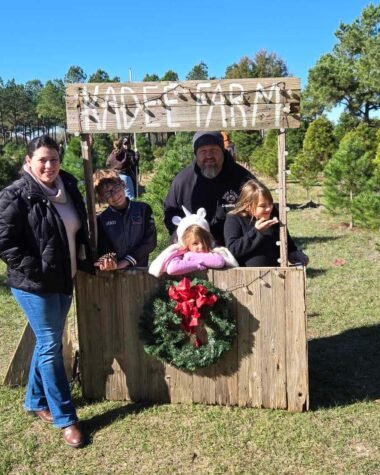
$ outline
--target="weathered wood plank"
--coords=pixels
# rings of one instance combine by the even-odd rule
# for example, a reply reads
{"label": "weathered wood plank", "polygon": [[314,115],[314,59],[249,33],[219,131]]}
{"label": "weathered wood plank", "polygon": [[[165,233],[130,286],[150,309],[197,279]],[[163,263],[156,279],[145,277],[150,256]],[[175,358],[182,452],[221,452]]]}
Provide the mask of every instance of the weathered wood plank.
{"label": "weathered wood plank", "polygon": [[[238,336],[235,340],[229,352],[222,357],[220,361],[215,364],[215,403],[223,405],[237,405],[239,400],[238,391],[238,369],[239,365],[238,356]],[[220,287],[225,284],[225,280],[227,276],[229,278],[228,287],[235,285],[236,273],[217,272],[213,271],[212,274],[212,280],[215,287]],[[230,305],[230,310],[235,316],[239,336],[241,331],[240,326],[240,315],[237,310],[238,308],[238,304],[235,297]]]}
{"label": "weathered wood plank", "polygon": [[193,403],[216,404],[216,394],[215,371],[215,365],[211,365],[210,367],[200,369],[193,373]]}
{"label": "weathered wood plank", "polygon": [[272,282],[272,303],[273,311],[271,321],[271,351],[270,355],[272,363],[271,367],[272,375],[272,387],[273,399],[271,402],[271,407],[276,408],[286,408],[287,404],[286,381],[286,314],[285,289],[286,269],[279,269],[271,270]]}
{"label": "weathered wood plank", "polygon": [[81,149],[83,161],[84,181],[86,193],[86,201],[87,209],[91,251],[94,257],[97,255],[97,223],[95,207],[95,194],[93,184],[92,154],[91,151],[92,140],[89,134],[82,134],[80,138],[81,140]]}
{"label": "weathered wood plank", "polygon": [[163,82],[107,83],[69,84],[66,89],[66,107],[68,131],[72,133],[140,132],[189,131],[201,129],[209,130],[236,129],[249,130],[258,129],[298,128],[300,123],[300,82],[298,78],[285,77],[283,78],[266,78],[222,80]]}
{"label": "weathered wood plank", "polygon": [[100,311],[100,316],[102,323],[102,336],[104,348],[104,353],[103,361],[106,380],[106,397],[111,400],[129,400],[129,394],[126,390],[125,377],[126,368],[125,363],[124,338],[124,321],[123,314],[118,306],[123,300],[121,289],[121,279],[115,279],[115,274],[111,272],[111,275],[102,275],[98,280],[101,284],[98,289],[101,302],[107,302],[107,305],[102,304]]}
{"label": "weathered wood plank", "polygon": [[279,203],[279,209],[280,231],[279,235],[280,241],[280,255],[279,266],[283,267],[287,267],[288,263],[288,255],[287,232],[287,210],[286,187],[286,170],[285,129],[281,129],[278,133],[278,181]]}
{"label": "weathered wood plank", "polygon": [[90,399],[105,398],[105,392],[106,376],[104,373],[104,364],[103,359],[104,347],[102,335],[102,325],[100,315],[100,310],[102,305],[106,306],[111,304],[108,300],[101,302],[99,296],[99,291],[98,287],[105,283],[97,276],[89,275],[82,272],[77,272],[76,279],[76,295],[78,318],[78,329],[80,353],[81,373],[83,390],[84,396]]}
{"label": "weathered wood plank", "polygon": [[[220,271],[209,271],[208,276],[218,287],[231,291],[238,325],[238,336],[231,350],[218,362],[210,367],[189,374],[156,360],[145,354],[142,343],[138,336],[138,321],[144,304],[154,293],[159,281],[145,272],[131,271],[100,274],[94,277],[82,274],[78,280],[82,303],[78,305],[79,332],[90,332],[82,339],[81,353],[91,352],[82,358],[82,369],[84,392],[90,397],[101,397],[164,402],[187,402],[278,408],[288,408],[294,412],[308,409],[307,353],[306,344],[304,279],[302,271],[292,268],[281,269],[269,268],[239,268]],[[80,323],[85,317],[91,322],[91,329]],[[97,323],[97,319],[111,319],[112,323]],[[115,290],[105,290],[107,281]],[[90,280],[98,280],[96,286]],[[110,369],[114,372],[110,378]],[[93,308],[97,309],[95,317]],[[112,349],[105,348],[108,344]]]}
{"label": "weathered wood plank", "polygon": [[286,293],[285,297],[286,301],[286,354],[287,376],[287,390],[288,410],[295,412],[300,412],[309,409],[309,403],[308,369],[307,348],[306,323],[305,290],[305,270],[295,268],[287,270],[285,285]]}
{"label": "weathered wood plank", "polygon": [[[243,277],[245,286],[234,292],[239,292],[241,296],[241,302],[246,310],[243,315],[247,312],[248,324],[248,333],[245,337],[244,351],[248,352],[248,361],[245,362],[246,368],[246,372],[239,371],[239,386],[247,386],[248,390],[247,399],[240,395],[239,405],[244,406],[263,407],[262,396],[263,391],[262,384],[262,358],[261,343],[262,339],[261,316],[260,277],[260,271],[256,269],[252,268],[250,269],[240,269],[236,269]],[[240,315],[240,320],[244,317]]]}
{"label": "weathered wood plank", "polygon": [[4,384],[11,386],[25,385],[27,383],[30,365],[31,360],[35,345],[35,339],[34,334],[29,324],[27,323],[24,328],[16,349],[8,368],[4,380]]}
{"label": "weathered wood plank", "polygon": [[167,364],[165,367],[165,378],[168,386],[169,396],[169,400],[173,403],[189,403],[193,402],[193,375],[184,371],[180,371],[172,366]]}
{"label": "weathered wood plank", "polygon": [[261,365],[262,373],[261,377],[262,383],[263,407],[272,407],[274,389],[273,385],[272,368],[273,363],[272,359],[273,339],[273,329],[272,325],[273,315],[272,286],[272,276],[270,271],[266,270],[262,270],[259,277],[260,285],[260,317],[262,338],[261,343]]}

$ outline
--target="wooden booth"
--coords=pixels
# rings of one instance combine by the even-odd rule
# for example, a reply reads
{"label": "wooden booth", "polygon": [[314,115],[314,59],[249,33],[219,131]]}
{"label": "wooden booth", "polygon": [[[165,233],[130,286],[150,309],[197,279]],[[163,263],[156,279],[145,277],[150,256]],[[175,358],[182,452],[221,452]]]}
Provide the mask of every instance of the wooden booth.
{"label": "wooden booth", "polygon": [[68,131],[81,136],[92,244],[96,250],[96,222],[91,163],[91,134],[212,130],[256,130],[278,129],[278,135],[280,238],[280,262],[277,268],[240,268],[204,271],[202,277],[210,280],[215,286],[232,294],[231,308],[236,319],[238,333],[231,350],[214,365],[190,374],[154,359],[146,354],[138,334],[138,322],[144,305],[157,290],[160,281],[143,270],[100,272],[93,276],[79,272],[76,281],[76,291],[81,370],[84,395],[88,398],[105,398],[115,400],[170,402],[190,402],[248,407],[281,408],[299,412],[309,408],[305,291],[305,273],[303,268],[288,267],[286,230],[287,222],[285,129],[299,127],[300,83],[297,78],[277,78],[163,82],[89,84],[72,84],[67,86],[66,96]]}

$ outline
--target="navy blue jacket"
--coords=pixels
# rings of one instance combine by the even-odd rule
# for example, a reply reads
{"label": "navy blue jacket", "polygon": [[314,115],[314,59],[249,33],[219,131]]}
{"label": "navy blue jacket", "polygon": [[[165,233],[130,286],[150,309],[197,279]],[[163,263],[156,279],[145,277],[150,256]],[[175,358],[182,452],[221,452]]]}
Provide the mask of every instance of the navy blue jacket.
{"label": "navy blue jacket", "polygon": [[129,201],[128,208],[120,211],[110,206],[97,217],[98,225],[98,252],[100,256],[109,252],[116,252],[118,261],[125,259],[129,261],[130,265],[135,266],[144,267],[148,265],[149,254],[156,248],[156,230],[151,208],[145,203],[133,201]]}

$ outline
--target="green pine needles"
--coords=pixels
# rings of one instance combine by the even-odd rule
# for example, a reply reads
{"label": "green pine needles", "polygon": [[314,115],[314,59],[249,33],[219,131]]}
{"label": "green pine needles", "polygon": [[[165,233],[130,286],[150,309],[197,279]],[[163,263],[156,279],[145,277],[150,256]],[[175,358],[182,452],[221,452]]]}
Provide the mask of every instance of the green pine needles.
{"label": "green pine needles", "polygon": [[[179,284],[174,281],[166,281],[158,292],[145,306],[140,322],[140,336],[144,342],[145,351],[152,356],[179,369],[192,372],[215,363],[225,353],[230,349],[236,333],[236,322],[231,312],[229,304],[231,297],[229,293],[214,287],[208,280],[192,279],[191,284],[191,290],[196,286],[203,286],[207,291],[207,298],[214,295],[218,298],[212,306],[205,305],[198,309],[200,314],[198,330],[193,332],[186,331],[186,325],[184,325],[184,316],[179,312],[174,311],[178,303],[169,296],[169,289]],[[203,333],[203,342],[199,345],[197,333],[200,329]]]}

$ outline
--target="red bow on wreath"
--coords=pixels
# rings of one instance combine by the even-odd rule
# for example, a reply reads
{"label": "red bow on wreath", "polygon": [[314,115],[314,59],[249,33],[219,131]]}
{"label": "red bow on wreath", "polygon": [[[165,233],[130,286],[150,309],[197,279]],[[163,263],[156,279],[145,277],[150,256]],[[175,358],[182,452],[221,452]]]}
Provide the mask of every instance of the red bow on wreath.
{"label": "red bow on wreath", "polygon": [[[209,292],[209,291],[204,285],[191,285],[191,281],[185,277],[175,286],[170,286],[168,290],[168,294],[171,299],[177,302],[174,312],[182,314],[182,319],[181,326],[185,332],[192,334],[196,334],[199,319],[201,315],[199,311],[203,306],[208,306],[212,307],[218,299],[216,295]],[[199,342],[197,338],[194,343],[195,346],[199,346]]]}

